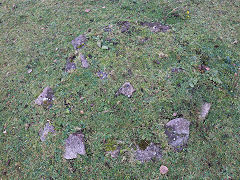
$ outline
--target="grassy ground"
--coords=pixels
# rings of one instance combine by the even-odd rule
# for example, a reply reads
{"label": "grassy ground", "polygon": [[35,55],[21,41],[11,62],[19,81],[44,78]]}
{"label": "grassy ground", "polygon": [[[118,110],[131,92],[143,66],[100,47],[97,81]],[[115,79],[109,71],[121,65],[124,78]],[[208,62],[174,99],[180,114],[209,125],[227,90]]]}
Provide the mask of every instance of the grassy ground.
{"label": "grassy ground", "polygon": [[[238,179],[240,171],[239,98],[239,41],[239,1],[195,0],[176,1],[172,0],[128,0],[103,0],[59,1],[49,0],[3,0],[0,4],[0,26],[1,30],[0,47],[0,91],[0,130],[1,134],[0,145],[0,178],[5,179],[157,179]],[[164,133],[164,125],[173,118],[174,111],[191,121],[189,144],[183,152],[174,153],[168,145]],[[78,68],[74,73],[67,74],[62,71],[67,57],[74,52],[71,42],[74,38],[85,32],[89,39],[84,51],[91,65],[89,69]],[[162,144],[164,151],[162,161],[142,164],[132,161],[131,147],[142,139]],[[79,128],[85,133],[87,156],[79,156],[74,160],[63,160],[64,140]],[[35,105],[34,101],[46,86],[52,87],[55,93],[54,105],[49,111]],[[141,21],[158,21],[172,26],[171,32],[154,34],[137,23]],[[104,141],[122,140],[122,152],[116,160],[104,155],[105,148]],[[132,98],[122,96],[114,97],[116,91],[127,80],[137,89]],[[55,136],[49,135],[45,143],[41,142],[38,133],[47,121],[51,121],[57,132]],[[204,122],[199,122],[197,117],[201,104],[206,101],[213,104],[208,117]],[[97,46],[97,39],[106,40],[111,37],[116,44],[108,44],[110,50],[103,50]],[[129,21],[133,25],[129,33],[121,33],[117,21]],[[111,74],[107,80],[101,80],[95,75],[100,69]],[[170,168],[167,175],[160,175],[159,169],[162,164]],[[203,74],[196,67],[203,64],[211,69]],[[112,25],[113,31],[109,33],[102,31],[106,25]],[[171,68],[183,68],[184,72],[172,73]],[[160,53],[167,54],[168,58],[159,58]],[[138,41],[145,38],[150,39],[143,44]],[[28,74],[27,69],[33,69],[32,73]],[[86,14],[85,9],[92,9]],[[160,63],[154,63],[157,59]]]}

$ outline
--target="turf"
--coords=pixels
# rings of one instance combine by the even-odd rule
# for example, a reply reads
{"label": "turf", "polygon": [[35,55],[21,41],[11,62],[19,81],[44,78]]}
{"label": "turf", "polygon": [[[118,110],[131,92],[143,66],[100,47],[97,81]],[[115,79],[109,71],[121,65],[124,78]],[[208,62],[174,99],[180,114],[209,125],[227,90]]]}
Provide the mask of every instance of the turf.
{"label": "turf", "polygon": [[[0,91],[0,130],[1,134],[0,145],[0,167],[2,179],[232,179],[239,179],[240,156],[239,89],[239,22],[239,1],[195,0],[176,1],[158,0],[104,0],[100,1],[88,0],[75,1],[31,0],[3,0],[0,4],[0,54]],[[191,122],[188,147],[179,153],[175,153],[168,144],[164,132],[164,125],[173,118],[175,112]],[[83,51],[91,65],[89,69],[81,69],[79,61],[77,70],[71,73],[63,72],[67,57],[74,53],[71,41],[84,32],[89,39]],[[161,144],[163,151],[163,159],[158,162],[150,162],[143,164],[134,161],[131,149],[141,140],[145,140]],[[74,160],[64,160],[64,139],[81,128],[86,138],[86,156],[79,156]],[[34,101],[46,86],[52,87],[55,93],[54,105],[48,110],[35,105]],[[115,159],[105,156],[106,142],[122,140],[122,149],[119,157]],[[152,33],[148,28],[139,26],[139,22],[161,22],[172,27],[170,31],[163,33]],[[49,119],[56,129],[56,135],[50,134],[45,142],[41,142],[38,133]],[[121,96],[115,97],[115,92],[126,82],[130,82],[136,90],[131,98]],[[212,104],[208,117],[204,122],[198,120],[198,113],[204,101]],[[129,21],[131,25],[130,33],[121,33],[118,21]],[[96,74],[100,70],[109,73],[108,79],[101,80]],[[162,164],[169,168],[167,175],[161,175],[159,169]],[[100,49],[97,44],[100,39],[110,50]],[[199,64],[209,67],[210,71],[198,70]],[[102,29],[112,24],[112,32],[106,32]],[[182,68],[181,72],[172,72],[172,68]],[[169,57],[163,58],[158,57],[162,52]],[[32,69],[31,74],[27,73],[28,69]],[[85,9],[91,10],[88,14]],[[112,43],[107,40],[112,38]],[[146,42],[140,43],[146,38]]]}

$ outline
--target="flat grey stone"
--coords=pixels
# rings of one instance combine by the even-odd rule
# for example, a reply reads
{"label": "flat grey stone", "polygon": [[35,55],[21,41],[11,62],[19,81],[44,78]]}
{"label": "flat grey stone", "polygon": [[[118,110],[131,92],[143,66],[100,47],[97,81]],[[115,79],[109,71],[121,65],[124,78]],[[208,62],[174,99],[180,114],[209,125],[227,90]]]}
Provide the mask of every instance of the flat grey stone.
{"label": "flat grey stone", "polygon": [[55,133],[54,127],[51,125],[50,124],[49,122],[45,124],[44,129],[41,129],[39,133],[40,138],[42,142],[45,141],[47,136],[49,132],[54,133]]}
{"label": "flat grey stone", "polygon": [[205,103],[202,105],[200,114],[199,119],[204,120],[207,116],[211,107],[211,103],[206,103],[208,102]]}
{"label": "flat grey stone", "polygon": [[73,40],[72,39],[72,44],[75,50],[83,48],[85,44],[87,41],[87,39],[85,35],[79,35],[78,37]]}
{"label": "flat grey stone", "polygon": [[76,69],[76,64],[74,62],[67,60],[66,64],[65,69],[66,72],[70,72]]}
{"label": "flat grey stone", "polygon": [[161,149],[159,145],[155,145],[154,143],[150,143],[150,145],[145,148],[147,149],[143,150],[141,150],[138,146],[137,149],[135,152],[135,159],[143,163],[151,160],[160,160],[162,157],[162,153]]}
{"label": "flat grey stone", "polygon": [[124,83],[122,87],[117,91],[116,96],[120,95],[121,94],[122,94],[128,97],[131,97],[134,91],[135,92],[136,91],[133,87],[129,82],[125,82],[127,83]]}
{"label": "flat grey stone", "polygon": [[77,154],[84,155],[86,154],[84,142],[84,136],[81,132],[77,132],[77,133],[70,134],[68,138],[65,141],[65,151],[64,158],[67,159],[72,159],[77,158]]}
{"label": "flat grey stone", "polygon": [[177,118],[170,121],[166,124],[166,129],[165,134],[167,135],[168,139],[168,143],[177,151],[181,151],[187,143],[189,136],[189,130],[190,122],[183,118]]}
{"label": "flat grey stone", "polygon": [[89,64],[86,58],[83,54],[80,54],[79,57],[82,64],[83,69],[84,68],[88,68],[89,66]]}
{"label": "flat grey stone", "polygon": [[51,104],[54,99],[54,95],[53,90],[49,87],[47,86],[35,101],[35,104],[40,105],[51,105]]}

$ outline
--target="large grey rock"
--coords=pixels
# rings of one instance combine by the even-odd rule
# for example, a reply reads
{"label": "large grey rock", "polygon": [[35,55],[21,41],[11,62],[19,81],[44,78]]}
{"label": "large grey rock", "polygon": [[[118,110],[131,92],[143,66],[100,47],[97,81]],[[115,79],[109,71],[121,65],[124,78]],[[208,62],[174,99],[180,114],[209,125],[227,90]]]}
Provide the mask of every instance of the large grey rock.
{"label": "large grey rock", "polygon": [[72,39],[72,44],[75,50],[76,49],[77,50],[83,48],[85,44],[87,41],[87,39],[85,35],[79,35],[78,37],[73,40]]}
{"label": "large grey rock", "polygon": [[117,91],[116,96],[120,95],[121,94],[122,94],[128,97],[131,97],[134,91],[135,92],[136,91],[133,87],[129,82],[125,82],[127,83],[124,83],[122,87]]}
{"label": "large grey rock", "polygon": [[54,99],[54,95],[53,90],[49,87],[47,86],[35,101],[35,104],[40,105],[44,105],[48,106],[51,105],[51,104]]}
{"label": "large grey rock", "polygon": [[79,130],[79,132],[72,134],[70,134],[68,138],[65,141],[65,151],[64,158],[67,159],[72,159],[77,158],[77,154],[84,155],[86,154],[84,142],[84,135]]}
{"label": "large grey rock", "polygon": [[49,121],[48,124],[47,122],[45,126],[43,130],[42,128],[39,133],[39,134],[41,141],[45,141],[47,136],[49,132],[54,133],[55,133],[54,126],[50,125]]}
{"label": "large grey rock", "polygon": [[155,160],[160,160],[162,157],[162,153],[161,149],[159,145],[155,145],[154,143],[150,143],[150,145],[146,147],[147,148],[143,150],[138,147],[137,146],[137,150],[135,152],[135,159],[141,161],[142,163],[152,160],[157,159]]}
{"label": "large grey rock", "polygon": [[190,122],[183,118],[177,118],[170,121],[166,124],[166,129],[165,134],[167,135],[168,139],[168,143],[177,151],[181,151],[187,143],[189,136],[189,130]]}

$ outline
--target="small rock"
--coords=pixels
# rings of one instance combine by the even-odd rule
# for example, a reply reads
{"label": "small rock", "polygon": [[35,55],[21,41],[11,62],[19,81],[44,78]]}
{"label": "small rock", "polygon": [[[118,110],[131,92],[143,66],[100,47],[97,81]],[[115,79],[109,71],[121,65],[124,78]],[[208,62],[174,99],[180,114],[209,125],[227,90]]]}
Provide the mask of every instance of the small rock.
{"label": "small rock", "polygon": [[173,73],[178,73],[183,71],[185,69],[179,68],[172,68],[171,71]]}
{"label": "small rock", "polygon": [[25,125],[25,130],[28,130],[30,126],[30,124],[29,123],[25,123],[24,127]]}
{"label": "small rock", "polygon": [[170,121],[166,124],[166,129],[165,134],[167,135],[168,139],[168,143],[177,151],[181,151],[183,148],[187,143],[189,136],[189,130],[190,122],[183,118],[177,118]]}
{"label": "small rock", "polygon": [[160,62],[161,61],[157,60],[152,61],[156,64],[160,64]]}
{"label": "small rock", "polygon": [[102,41],[98,40],[100,41],[97,41],[98,48],[99,46],[101,49],[102,45]]}
{"label": "small rock", "polygon": [[76,64],[74,62],[67,60],[65,68],[65,72],[70,72],[76,69]]}
{"label": "small rock", "polygon": [[13,10],[17,8],[16,4],[13,4],[12,8]]}
{"label": "small rock", "polygon": [[132,75],[133,77],[133,73],[131,69],[128,69],[127,71],[127,75],[131,77]]}
{"label": "small rock", "polygon": [[83,48],[87,40],[86,36],[85,35],[81,35],[79,36],[73,40],[72,41],[72,45],[75,47],[73,48],[77,50]]}
{"label": "small rock", "polygon": [[84,136],[81,131],[79,131],[73,134],[70,134],[68,138],[65,141],[65,151],[64,158],[67,159],[72,159],[77,158],[77,154],[84,155],[86,154],[84,142]]}
{"label": "small rock", "polygon": [[121,29],[121,33],[129,32],[130,26],[131,28],[131,23],[127,21],[120,21],[117,23],[118,27],[119,25]]}
{"label": "small rock", "polygon": [[29,75],[32,71],[32,69],[29,69],[27,72]]}
{"label": "small rock", "polygon": [[82,110],[80,110],[80,114],[84,114],[84,111]]}
{"label": "small rock", "polygon": [[140,25],[145,26],[147,26],[151,31],[155,33],[158,32],[167,32],[170,28],[171,30],[171,27],[166,25],[164,25],[158,22],[141,22]]}
{"label": "small rock", "polygon": [[49,87],[47,86],[35,101],[35,104],[40,105],[45,105],[49,106],[50,105],[51,107],[52,102],[54,99],[54,95],[53,90]]}
{"label": "small rock", "polygon": [[133,87],[129,82],[125,82],[127,83],[124,83],[122,87],[117,91],[116,96],[120,95],[121,94],[122,94],[128,97],[131,97],[134,91],[135,92],[136,91]]}
{"label": "small rock", "polygon": [[54,133],[55,133],[54,127],[51,125],[50,125],[49,121],[48,124],[47,122],[45,126],[43,130],[42,128],[39,133],[40,138],[42,142],[46,140],[46,136],[47,136],[49,132]]}
{"label": "small rock", "polygon": [[89,66],[89,64],[86,58],[83,54],[80,54],[79,57],[82,64],[83,69],[84,68],[88,68]]}
{"label": "small rock", "polygon": [[150,145],[145,148],[147,149],[143,150],[138,147],[137,146],[137,150],[135,152],[135,159],[141,161],[143,163],[154,159],[159,160],[162,158],[161,148],[157,145],[153,144],[155,143],[150,143]]}
{"label": "small rock", "polygon": [[104,27],[103,31],[104,29],[104,32],[111,32],[112,30],[112,25],[110,25],[105,27]]}
{"label": "small rock", "polygon": [[209,112],[211,105],[211,103],[204,103],[202,106],[200,114],[199,119],[204,120],[207,116]]}
{"label": "small rock", "polygon": [[161,165],[160,170],[160,174],[164,175],[165,174],[168,172],[168,168],[165,166]]}
{"label": "small rock", "polygon": [[205,68],[207,72],[208,71],[211,69],[208,67]]}
{"label": "small rock", "polygon": [[202,73],[203,73],[210,70],[210,68],[202,64],[198,66],[197,69]]}
{"label": "small rock", "polygon": [[168,55],[163,53],[164,52],[160,52],[159,54],[159,58],[168,58]]}
{"label": "small rock", "polygon": [[106,72],[100,71],[98,73],[97,71],[97,76],[101,79],[106,79],[108,75]]}
{"label": "small rock", "polygon": [[238,44],[238,40],[234,40],[231,44],[235,44],[234,45]]}
{"label": "small rock", "polygon": [[109,49],[108,46],[103,45],[102,48],[104,50],[108,50]]}

